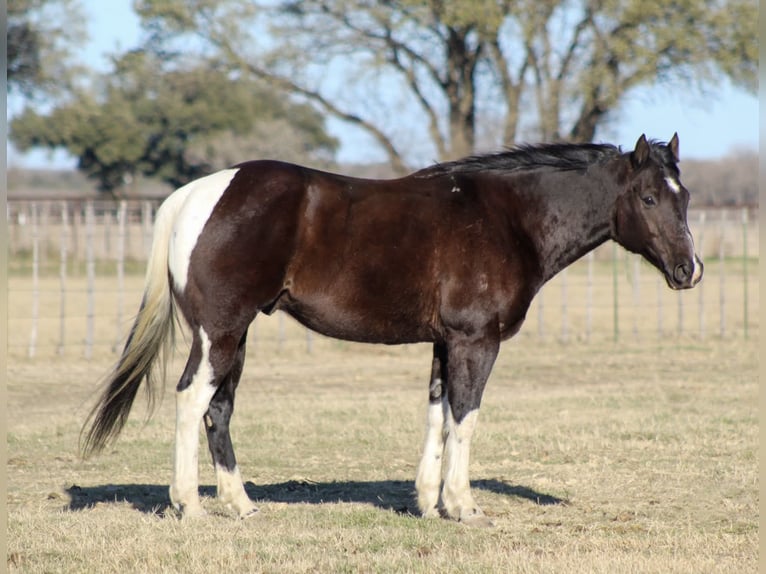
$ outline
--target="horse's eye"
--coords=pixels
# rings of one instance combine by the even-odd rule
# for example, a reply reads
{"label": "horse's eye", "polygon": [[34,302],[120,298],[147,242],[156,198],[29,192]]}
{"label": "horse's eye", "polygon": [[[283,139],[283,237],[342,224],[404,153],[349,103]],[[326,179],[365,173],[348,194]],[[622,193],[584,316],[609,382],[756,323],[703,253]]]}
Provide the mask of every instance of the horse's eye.
{"label": "horse's eye", "polygon": [[649,195],[645,196],[641,198],[643,202],[646,206],[654,206],[656,205],[656,201],[654,197],[655,196]]}

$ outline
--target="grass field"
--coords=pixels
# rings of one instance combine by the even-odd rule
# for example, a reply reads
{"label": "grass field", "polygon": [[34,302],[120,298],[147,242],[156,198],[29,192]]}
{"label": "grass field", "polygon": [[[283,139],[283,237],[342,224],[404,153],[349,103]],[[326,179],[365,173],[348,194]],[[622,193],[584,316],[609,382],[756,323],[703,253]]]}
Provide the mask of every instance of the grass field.
{"label": "grass field", "polygon": [[[173,364],[164,402],[148,424],[139,404],[118,443],[98,457],[84,462],[77,455],[78,431],[95,396],[96,382],[116,357],[100,346],[91,362],[72,355],[31,360],[15,352],[8,367],[8,564],[11,572],[531,572],[756,572],[758,567],[758,331],[749,340],[688,337],[562,344],[523,336],[504,344],[487,389],[472,452],[471,475],[475,496],[497,527],[476,531],[445,520],[426,520],[414,516],[413,481],[423,436],[430,351],[428,346],[376,347],[316,339],[313,354],[305,354],[301,338],[277,352],[265,345],[255,346],[246,365],[233,424],[233,439],[249,494],[259,502],[260,515],[242,522],[214,499],[215,477],[207,456],[201,456],[201,486],[208,518],[182,521],[168,505],[174,419],[172,390],[185,358],[182,350]],[[270,317],[257,325],[260,340],[276,339],[277,321]]]}

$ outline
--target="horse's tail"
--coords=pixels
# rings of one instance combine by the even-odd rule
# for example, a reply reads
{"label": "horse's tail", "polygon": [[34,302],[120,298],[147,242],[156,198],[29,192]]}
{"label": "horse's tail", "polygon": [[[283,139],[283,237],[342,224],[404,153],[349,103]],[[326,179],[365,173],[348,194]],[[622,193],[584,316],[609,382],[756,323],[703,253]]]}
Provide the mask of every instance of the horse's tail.
{"label": "horse's tail", "polygon": [[126,422],[139,387],[145,377],[150,416],[156,403],[158,377],[164,384],[167,360],[173,349],[175,320],[175,312],[169,279],[168,262],[169,244],[173,224],[185,197],[184,193],[173,193],[160,207],[156,216],[152,248],[149,256],[142,302],[119,361],[103,384],[104,390],[98,402],[91,411],[82,428],[80,439],[80,448],[84,458],[99,452],[119,434]]}

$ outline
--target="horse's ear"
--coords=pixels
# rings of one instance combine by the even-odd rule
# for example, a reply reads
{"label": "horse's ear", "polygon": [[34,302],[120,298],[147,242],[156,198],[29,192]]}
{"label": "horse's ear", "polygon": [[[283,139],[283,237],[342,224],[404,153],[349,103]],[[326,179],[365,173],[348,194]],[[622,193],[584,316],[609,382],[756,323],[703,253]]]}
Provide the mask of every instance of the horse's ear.
{"label": "horse's ear", "polygon": [[645,162],[648,157],[650,152],[650,148],[644,133],[642,134],[638,140],[636,144],[635,148],[632,154],[632,159],[634,167],[638,168]]}
{"label": "horse's ear", "polygon": [[676,162],[680,162],[679,149],[679,139],[676,131],[671,139],[668,144],[668,148],[669,148]]}

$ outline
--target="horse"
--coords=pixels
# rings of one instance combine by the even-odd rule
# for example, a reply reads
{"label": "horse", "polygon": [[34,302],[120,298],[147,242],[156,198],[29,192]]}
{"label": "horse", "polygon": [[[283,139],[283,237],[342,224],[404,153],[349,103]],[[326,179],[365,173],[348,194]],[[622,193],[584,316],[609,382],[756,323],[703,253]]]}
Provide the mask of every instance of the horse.
{"label": "horse", "polygon": [[470,447],[484,389],[501,343],[518,333],[535,294],[558,272],[608,239],[645,258],[663,274],[670,289],[690,289],[702,279],[703,267],[687,224],[688,189],[680,182],[678,134],[667,143],[640,137],[631,152],[609,144],[537,144],[436,164],[397,179],[375,180],[349,177],[271,160],[249,161],[198,179],[174,191],[158,209],[142,302],[120,357],[82,429],[80,449],[87,458],[115,439],[125,423],[140,384],[145,381],[151,399],[172,348],[174,322],[181,316],[191,332],[191,353],[176,388],[175,444],[170,502],[185,517],[205,515],[198,491],[199,428],[203,422],[217,478],[217,496],[243,519],[259,511],[244,489],[229,431],[236,391],[243,371],[247,328],[259,313],[286,312],[307,328],[330,337],[359,342],[387,344],[432,343],[433,354],[428,389],[427,430],[415,481],[418,510],[426,517],[442,517],[481,527],[492,524],[472,496],[468,473]]}

